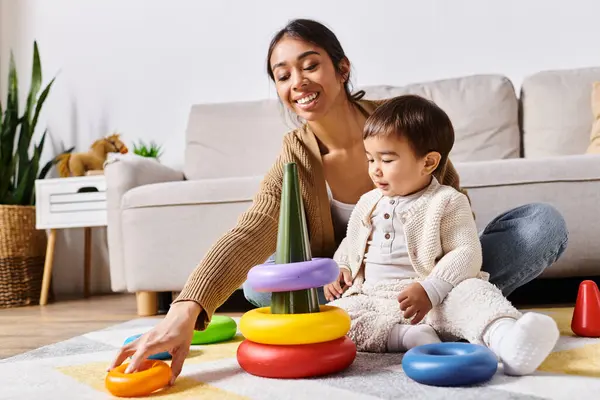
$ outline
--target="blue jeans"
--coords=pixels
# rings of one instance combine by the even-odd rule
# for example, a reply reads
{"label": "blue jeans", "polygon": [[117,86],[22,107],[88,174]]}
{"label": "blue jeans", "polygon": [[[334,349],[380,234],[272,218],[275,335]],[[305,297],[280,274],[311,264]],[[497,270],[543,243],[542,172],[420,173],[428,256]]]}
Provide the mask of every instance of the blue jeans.
{"label": "blue jeans", "polygon": [[[497,286],[506,297],[517,288],[529,282],[540,275],[545,269],[557,261],[566,248],[568,240],[568,232],[565,221],[559,212],[553,207],[544,203],[532,203],[511,210],[497,217],[488,224],[480,235],[483,252],[483,264],[482,269],[490,274],[490,282]],[[243,288],[245,297],[249,302],[258,307],[265,307],[270,305],[271,293],[255,292],[245,282]],[[327,304],[322,287],[318,289],[320,304]]]}

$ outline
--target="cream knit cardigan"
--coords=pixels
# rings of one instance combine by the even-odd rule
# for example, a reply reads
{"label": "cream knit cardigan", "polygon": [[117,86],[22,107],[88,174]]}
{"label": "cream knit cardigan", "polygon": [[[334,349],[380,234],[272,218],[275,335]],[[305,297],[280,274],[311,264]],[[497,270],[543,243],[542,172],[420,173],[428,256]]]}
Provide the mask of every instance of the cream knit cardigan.
{"label": "cream knit cardigan", "polygon": [[[440,184],[436,178],[432,176],[432,181],[424,193],[407,209],[398,213],[394,218],[399,218],[403,225],[410,260],[420,280],[430,276],[446,281],[454,286],[468,278],[490,279],[488,273],[481,271],[482,261],[482,249],[476,226],[468,198],[452,187]],[[345,292],[344,297],[353,294],[360,290],[360,284],[364,283],[363,263],[367,242],[372,232],[371,215],[376,205],[384,197],[379,189],[374,189],[362,196],[351,214],[347,230],[347,234],[334,254],[334,259],[340,267],[346,267],[352,272],[353,282],[352,288]]]}
{"label": "cream knit cardigan", "polygon": [[[266,174],[249,208],[241,214],[235,226],[223,234],[206,253],[192,272],[180,294],[173,302],[193,301],[203,307],[195,323],[195,330],[204,330],[210,321],[215,310],[229,298],[244,282],[250,269],[255,265],[263,263],[276,249],[284,165],[291,162],[296,163],[298,167],[298,176],[306,216],[311,249],[313,257],[331,257],[338,246],[335,237],[322,159],[322,151],[317,137],[308,124],[307,124],[284,135],[282,149],[277,159]],[[450,185],[461,191],[459,175],[449,159],[446,164],[434,173],[440,183]],[[366,116],[371,115],[384,100],[361,100],[355,103]]]}

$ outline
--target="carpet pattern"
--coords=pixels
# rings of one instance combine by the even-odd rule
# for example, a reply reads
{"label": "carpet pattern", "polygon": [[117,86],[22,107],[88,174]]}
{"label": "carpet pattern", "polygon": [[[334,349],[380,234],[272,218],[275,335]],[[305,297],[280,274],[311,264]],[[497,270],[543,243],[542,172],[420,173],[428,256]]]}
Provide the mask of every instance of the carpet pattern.
{"label": "carpet pattern", "polygon": [[[328,377],[297,380],[280,380],[255,377],[244,372],[237,363],[236,350],[243,338],[239,335],[229,342],[202,346],[193,346],[180,377],[174,386],[156,393],[149,397],[167,400],[194,399],[221,399],[228,400],[251,399],[288,400],[325,398],[329,400],[340,399],[487,399],[552,399],[597,398],[600,391],[600,339],[580,338],[573,335],[569,327],[572,309],[535,310],[552,316],[560,326],[562,336],[554,351],[534,375],[525,377],[506,377],[500,368],[494,378],[485,384],[462,388],[441,388],[422,385],[410,380],[402,371],[401,354],[377,354],[359,353],[353,365],[345,371]],[[3,384],[0,399],[113,399],[104,387],[105,370],[126,337],[150,330],[159,320],[141,318],[102,330],[93,332],[0,361],[0,380]]]}

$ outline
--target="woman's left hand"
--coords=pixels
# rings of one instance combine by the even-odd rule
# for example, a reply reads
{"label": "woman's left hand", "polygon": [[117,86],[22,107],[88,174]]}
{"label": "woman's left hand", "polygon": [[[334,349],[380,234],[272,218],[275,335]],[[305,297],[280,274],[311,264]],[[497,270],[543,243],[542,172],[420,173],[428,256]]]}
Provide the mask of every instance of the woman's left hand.
{"label": "woman's left hand", "polygon": [[432,304],[424,288],[420,283],[417,282],[410,285],[399,293],[398,300],[400,304],[400,308],[403,313],[404,318],[411,319],[411,324],[418,324],[432,308]]}

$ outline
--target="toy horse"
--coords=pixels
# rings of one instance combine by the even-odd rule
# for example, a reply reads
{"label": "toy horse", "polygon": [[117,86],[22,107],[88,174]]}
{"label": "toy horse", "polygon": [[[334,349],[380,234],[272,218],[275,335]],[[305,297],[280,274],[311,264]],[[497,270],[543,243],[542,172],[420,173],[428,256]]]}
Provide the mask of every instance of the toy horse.
{"label": "toy horse", "polygon": [[119,153],[124,154],[128,152],[128,148],[120,139],[120,134],[113,134],[107,137],[97,140],[91,145],[88,152],[65,154],[60,155],[56,158],[58,159],[57,167],[60,177],[79,176],[84,176],[87,171],[100,171],[104,169],[104,165],[108,153]]}

